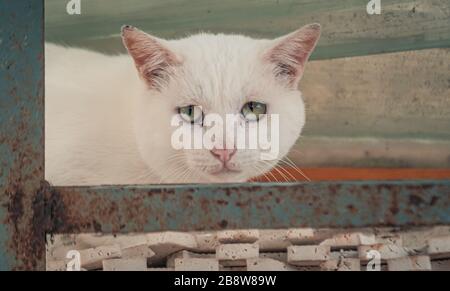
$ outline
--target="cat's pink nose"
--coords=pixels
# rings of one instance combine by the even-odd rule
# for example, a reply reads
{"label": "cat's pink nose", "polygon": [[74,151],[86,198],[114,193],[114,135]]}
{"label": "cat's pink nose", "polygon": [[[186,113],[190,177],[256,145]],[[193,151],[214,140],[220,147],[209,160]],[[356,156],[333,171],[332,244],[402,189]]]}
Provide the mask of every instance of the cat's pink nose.
{"label": "cat's pink nose", "polygon": [[211,151],[211,152],[216,158],[225,163],[226,161],[227,163],[236,152],[236,149],[219,149],[213,148]]}

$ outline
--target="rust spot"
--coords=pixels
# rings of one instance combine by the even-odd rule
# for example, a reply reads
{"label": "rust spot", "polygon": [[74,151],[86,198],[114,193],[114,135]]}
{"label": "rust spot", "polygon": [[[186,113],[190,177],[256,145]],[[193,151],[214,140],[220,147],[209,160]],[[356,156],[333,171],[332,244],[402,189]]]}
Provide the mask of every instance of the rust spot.
{"label": "rust spot", "polygon": [[222,200],[217,200],[217,204],[220,205],[225,206],[223,205],[228,205],[228,201],[224,200],[220,199]]}
{"label": "rust spot", "polygon": [[413,194],[409,196],[409,203],[413,205],[418,207],[422,206],[425,202],[424,201],[420,196]]}
{"label": "rust spot", "polygon": [[201,199],[200,204],[202,211],[204,211],[204,213],[208,213],[209,207],[209,201],[206,199]]}
{"label": "rust spot", "polygon": [[8,193],[7,195],[9,198],[9,204],[3,206],[8,209],[9,220],[11,221],[15,228],[15,231],[18,231],[18,226],[20,218],[23,216],[23,201],[24,195],[21,189],[20,189],[17,186],[12,188],[16,189],[16,191],[12,193]]}
{"label": "rust spot", "polygon": [[436,205],[436,204],[439,200],[440,199],[436,196],[433,196],[430,202],[430,206],[432,206]]}
{"label": "rust spot", "polygon": [[390,213],[391,211],[392,215],[397,215],[399,212],[398,198],[397,195],[393,195],[391,204],[390,209]]}
{"label": "rust spot", "polygon": [[238,207],[243,208],[249,206],[251,202],[251,199],[246,199],[248,200],[241,202],[243,201],[238,201],[234,204]]}
{"label": "rust spot", "polygon": [[219,224],[220,228],[225,229],[228,225],[228,221],[226,220],[221,220]]}
{"label": "rust spot", "polygon": [[48,225],[48,217],[45,206],[46,202],[45,195],[47,184],[43,183],[33,195],[27,194],[18,186],[8,188],[10,201],[6,206],[8,210],[8,214],[4,222],[6,224],[12,225],[11,236],[10,242],[8,248],[12,250],[18,263],[15,270],[31,270],[41,268],[45,255],[45,235]]}
{"label": "rust spot", "polygon": [[351,204],[347,206],[348,211],[353,214],[356,214],[358,211],[356,207],[352,204]]}
{"label": "rust spot", "polygon": [[92,223],[92,225],[94,229],[94,231],[98,233],[102,231],[102,225],[95,220],[93,220]]}

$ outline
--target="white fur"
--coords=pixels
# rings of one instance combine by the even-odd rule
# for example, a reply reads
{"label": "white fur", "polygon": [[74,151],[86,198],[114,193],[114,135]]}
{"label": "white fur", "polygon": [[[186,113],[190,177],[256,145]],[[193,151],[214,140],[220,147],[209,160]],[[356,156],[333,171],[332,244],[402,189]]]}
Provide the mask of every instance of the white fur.
{"label": "white fur", "polygon": [[46,179],[54,185],[88,185],[111,184],[241,182],[268,171],[276,162],[261,162],[258,150],[238,150],[232,159],[233,166],[241,171],[216,174],[210,173],[221,164],[208,150],[186,150],[176,151],[171,147],[170,138],[174,129],[169,125],[176,107],[193,104],[202,106],[205,113],[239,113],[243,105],[250,100],[267,103],[269,113],[280,113],[280,158],[286,155],[299,136],[305,120],[304,107],[300,92],[275,78],[273,65],[263,57],[274,41],[253,39],[238,35],[222,35],[200,34],[185,39],[165,41],[165,45],[182,60],[182,64],[173,71],[169,82],[160,90],[150,90],[139,77],[132,59],[129,55],[109,56],[80,49],[62,47],[46,43]]}

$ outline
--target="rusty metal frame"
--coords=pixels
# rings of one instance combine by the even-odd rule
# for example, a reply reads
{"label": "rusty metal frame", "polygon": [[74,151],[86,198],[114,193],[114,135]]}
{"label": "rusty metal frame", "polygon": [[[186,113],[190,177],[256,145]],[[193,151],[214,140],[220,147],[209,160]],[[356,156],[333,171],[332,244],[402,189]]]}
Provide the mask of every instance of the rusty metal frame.
{"label": "rusty metal frame", "polygon": [[44,14],[43,0],[0,1],[0,246],[0,270],[45,270],[45,234],[53,233],[106,232],[111,233],[168,230],[206,230],[235,228],[340,227],[433,225],[440,224],[450,224],[450,181],[358,182],[258,184],[219,185],[125,186],[79,187],[51,187],[44,178]]}

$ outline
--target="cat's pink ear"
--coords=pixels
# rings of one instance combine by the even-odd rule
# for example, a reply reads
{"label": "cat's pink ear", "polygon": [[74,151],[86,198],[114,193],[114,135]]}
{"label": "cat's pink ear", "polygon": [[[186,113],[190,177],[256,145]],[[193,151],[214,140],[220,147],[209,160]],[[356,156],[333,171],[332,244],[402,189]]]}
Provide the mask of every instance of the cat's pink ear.
{"label": "cat's pink ear", "polygon": [[297,86],[299,81],[301,78],[306,64],[320,37],[321,25],[316,23],[307,25],[294,32],[280,38],[276,39],[264,57],[276,66],[274,70],[276,77],[285,81],[292,86]]}
{"label": "cat's pink ear", "polygon": [[140,30],[131,26],[122,26],[122,39],[124,44],[134,61],[141,78],[148,84],[149,88],[159,90],[164,83],[168,80],[171,68],[172,68],[181,64],[180,59],[164,45],[164,41],[152,36],[151,36]]}

